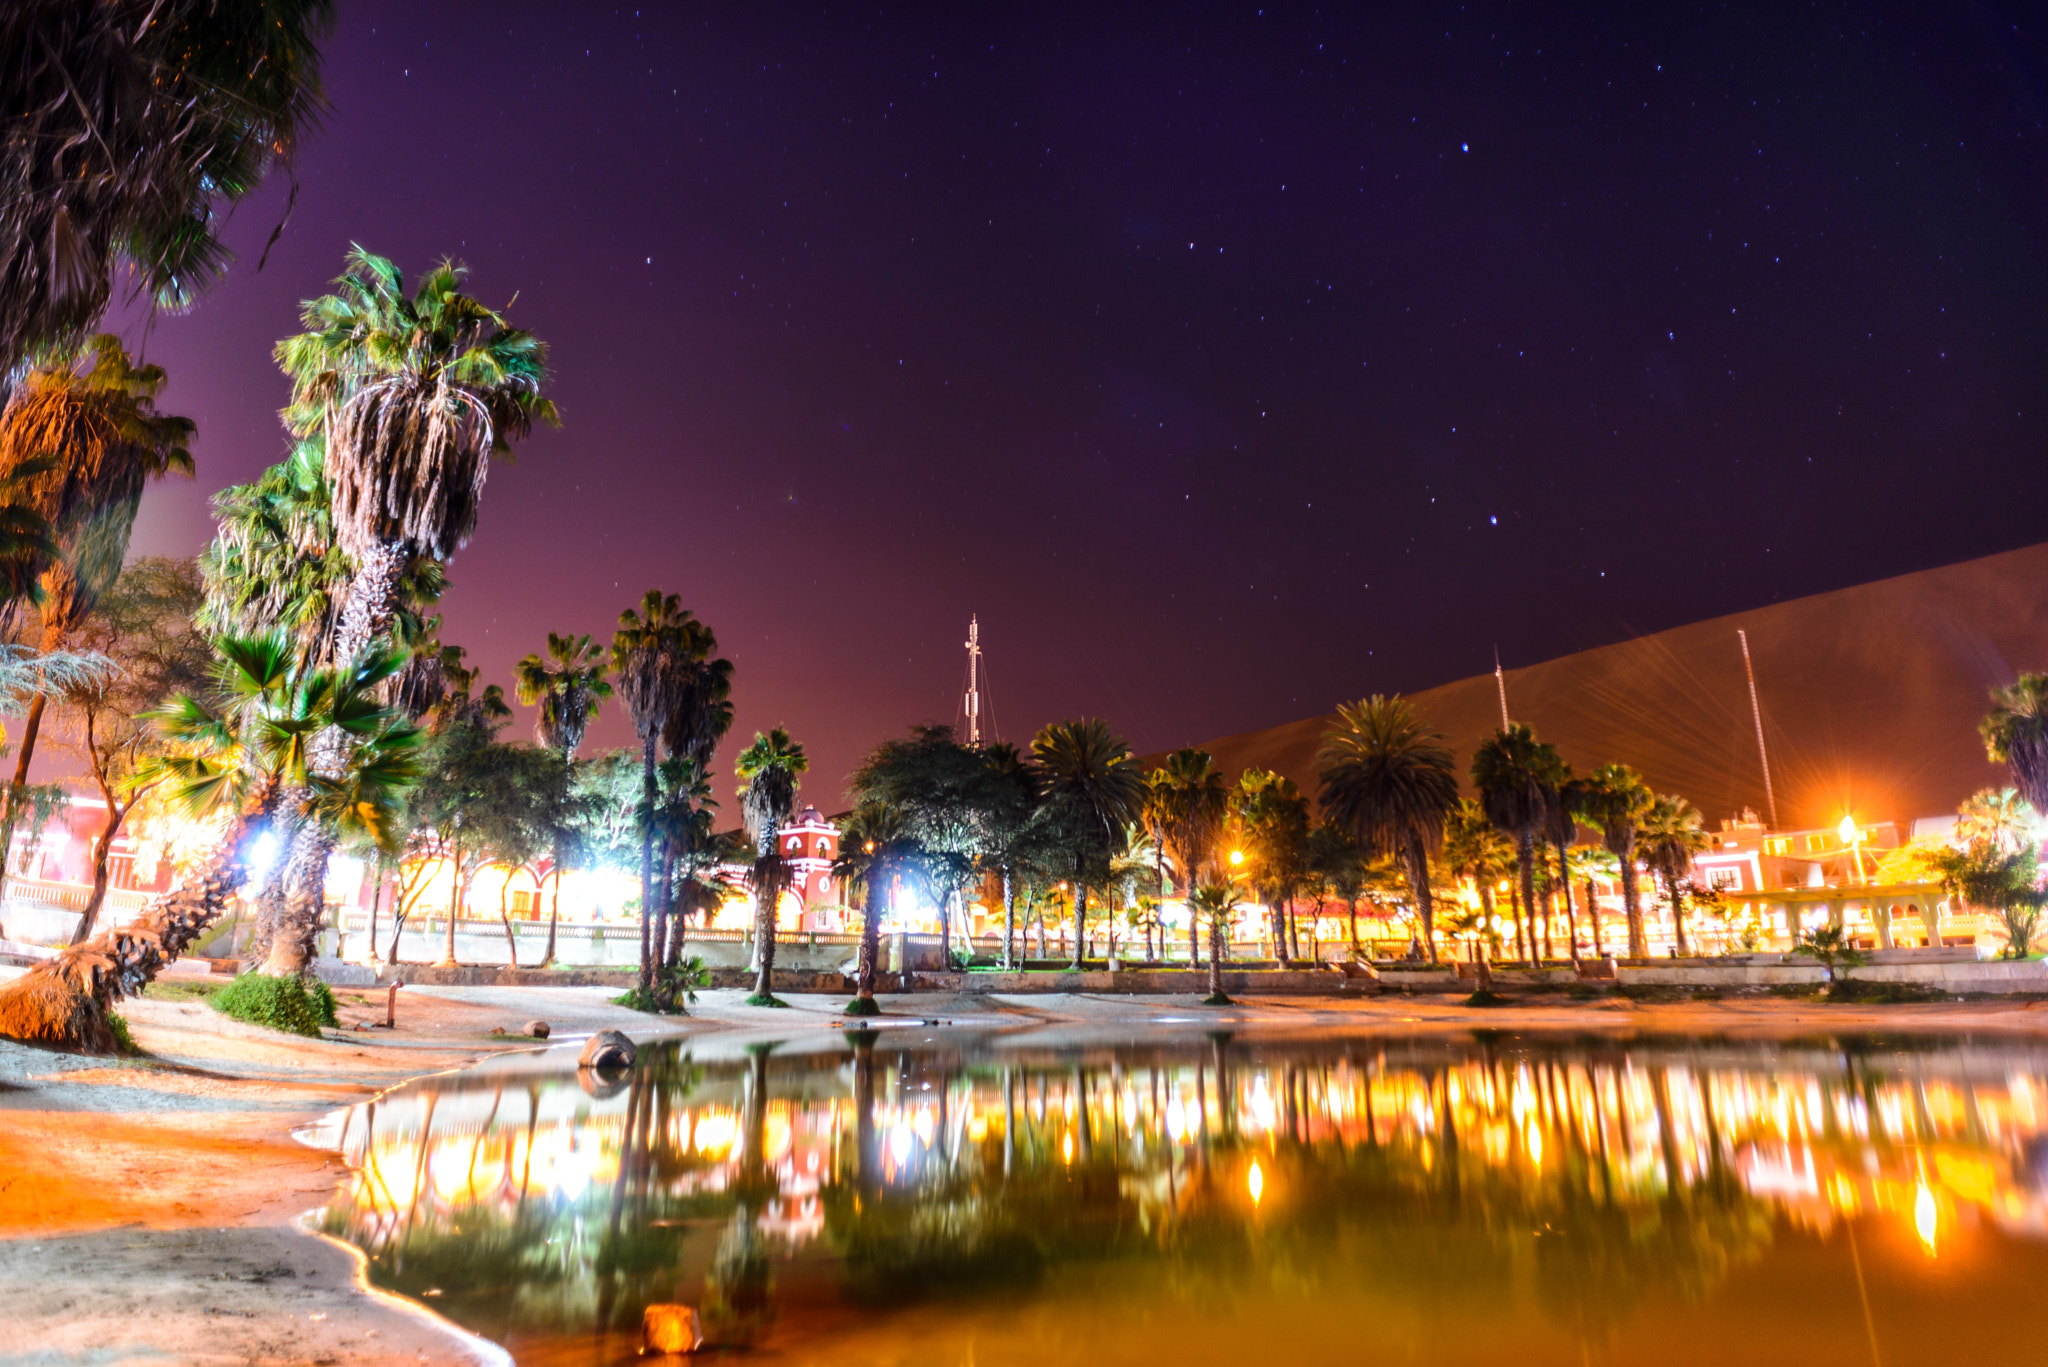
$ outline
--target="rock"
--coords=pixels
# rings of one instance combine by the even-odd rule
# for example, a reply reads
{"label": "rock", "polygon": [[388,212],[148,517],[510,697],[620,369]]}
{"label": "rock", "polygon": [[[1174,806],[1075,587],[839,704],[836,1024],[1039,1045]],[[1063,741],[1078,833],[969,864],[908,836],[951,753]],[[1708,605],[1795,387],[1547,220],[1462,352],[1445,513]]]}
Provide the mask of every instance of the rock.
{"label": "rock", "polygon": [[690,1306],[675,1304],[654,1304],[646,1307],[643,1318],[643,1340],[640,1355],[693,1353],[703,1344],[697,1311]]}
{"label": "rock", "polygon": [[629,1037],[616,1030],[604,1030],[595,1034],[587,1041],[579,1060],[579,1067],[588,1069],[631,1068],[637,1058],[637,1049]]}
{"label": "rock", "polygon": [[551,1031],[549,1024],[543,1020],[531,1020],[523,1028],[522,1033],[532,1038],[544,1040],[550,1037]]}

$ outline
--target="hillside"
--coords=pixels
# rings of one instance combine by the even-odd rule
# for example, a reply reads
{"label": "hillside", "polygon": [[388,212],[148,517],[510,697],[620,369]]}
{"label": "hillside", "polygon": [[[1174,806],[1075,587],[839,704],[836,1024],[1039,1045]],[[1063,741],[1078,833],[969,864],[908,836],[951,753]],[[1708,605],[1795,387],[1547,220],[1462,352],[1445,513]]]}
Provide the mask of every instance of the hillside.
{"label": "hillside", "polygon": [[[1509,714],[1551,742],[1581,771],[1615,759],[1636,766],[1657,790],[1686,795],[1714,822],[1747,806],[1767,813],[1737,630],[1748,631],[1782,826],[1834,824],[1846,810],[1863,819],[1900,819],[1948,812],[1976,789],[2005,780],[2003,767],[1989,764],[1975,733],[1991,688],[2025,669],[2048,669],[2048,543],[1729,615],[1505,672]],[[1313,792],[1315,750],[1333,713],[1205,743],[1228,774],[1255,764],[1277,769]],[[1449,737],[1463,767],[1501,718],[1495,679],[1488,673],[1410,695],[1422,714]]]}

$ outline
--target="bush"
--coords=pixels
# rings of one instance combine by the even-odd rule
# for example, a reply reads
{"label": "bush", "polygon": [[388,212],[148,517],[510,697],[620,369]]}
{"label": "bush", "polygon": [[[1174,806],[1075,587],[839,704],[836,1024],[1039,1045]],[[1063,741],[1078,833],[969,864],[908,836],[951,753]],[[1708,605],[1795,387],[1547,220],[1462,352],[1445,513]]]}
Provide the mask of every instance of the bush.
{"label": "bush", "polygon": [[126,1018],[117,1013],[110,1013],[108,1019],[109,1026],[114,1036],[118,1052],[128,1056],[141,1056],[144,1052],[134,1041]]}
{"label": "bush", "polygon": [[644,990],[637,985],[611,1000],[614,1004],[650,1014],[688,1014],[687,1005],[697,1001],[696,988],[708,986],[710,974],[701,957],[693,956],[683,962],[657,970],[652,988]]}
{"label": "bush", "polygon": [[318,1039],[323,1025],[338,1025],[334,996],[325,983],[315,980],[310,984],[295,976],[276,976],[252,973],[242,975],[209,999],[214,1009],[237,1020]]}

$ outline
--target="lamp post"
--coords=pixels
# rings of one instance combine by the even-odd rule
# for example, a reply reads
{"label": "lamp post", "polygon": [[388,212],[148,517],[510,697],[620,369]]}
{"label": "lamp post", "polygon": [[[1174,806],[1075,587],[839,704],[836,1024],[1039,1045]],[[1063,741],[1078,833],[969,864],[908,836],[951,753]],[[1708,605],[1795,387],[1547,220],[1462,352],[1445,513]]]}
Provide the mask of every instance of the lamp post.
{"label": "lamp post", "polygon": [[1845,815],[1838,828],[1838,833],[1854,862],[1856,880],[1859,886],[1866,883],[1860,863],[1860,830],[1852,815]]}

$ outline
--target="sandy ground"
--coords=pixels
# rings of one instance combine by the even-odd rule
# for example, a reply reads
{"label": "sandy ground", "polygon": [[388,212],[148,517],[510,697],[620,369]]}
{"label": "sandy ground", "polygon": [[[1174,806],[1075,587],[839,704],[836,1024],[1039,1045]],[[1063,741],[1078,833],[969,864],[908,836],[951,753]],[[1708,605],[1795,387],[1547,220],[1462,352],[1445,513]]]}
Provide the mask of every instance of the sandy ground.
{"label": "sandy ground", "polygon": [[[295,1141],[294,1127],[408,1079],[532,1042],[490,1035],[537,1017],[551,1022],[556,1043],[609,1026],[643,1039],[657,1033],[785,1035],[833,1027],[843,998],[794,997],[787,1012],[746,1008],[737,992],[708,992],[691,1020],[659,1022],[610,1005],[605,988],[414,988],[400,991],[397,1029],[354,1030],[357,1022],[383,1019],[383,992],[340,991],[343,1029],[315,1042],[231,1022],[197,1000],[129,1002],[123,1010],[147,1059],[84,1059],[0,1044],[0,1364],[361,1363],[504,1361],[491,1345],[465,1338],[419,1308],[363,1289],[353,1252],[302,1231],[297,1218],[328,1200],[344,1175],[339,1158]],[[967,997],[925,994],[882,999],[893,1020],[1004,1024],[1055,1039],[1227,1023],[1266,1033],[1436,1033],[1475,1029],[1764,1038],[1869,1030],[2048,1035],[2048,1003],[1971,1001],[1905,1006],[1832,1006],[1758,998],[1666,1005],[1545,998],[1480,1011],[1434,997],[1260,999],[1219,1011],[1198,1007],[1191,998],[1094,995]]]}

